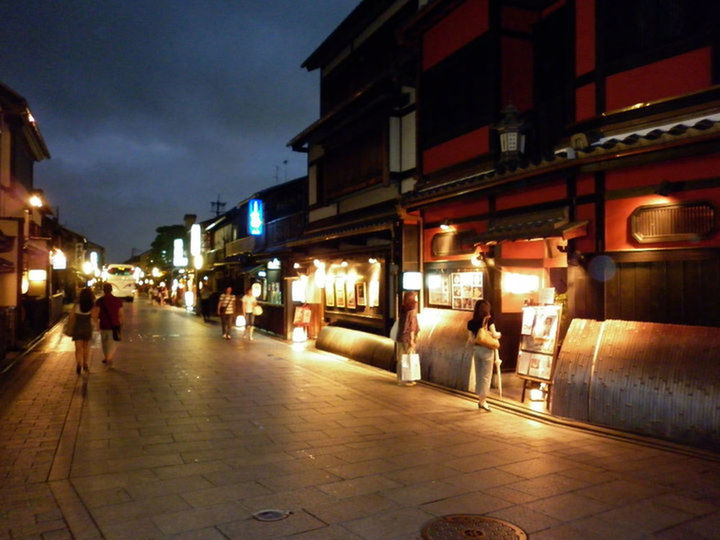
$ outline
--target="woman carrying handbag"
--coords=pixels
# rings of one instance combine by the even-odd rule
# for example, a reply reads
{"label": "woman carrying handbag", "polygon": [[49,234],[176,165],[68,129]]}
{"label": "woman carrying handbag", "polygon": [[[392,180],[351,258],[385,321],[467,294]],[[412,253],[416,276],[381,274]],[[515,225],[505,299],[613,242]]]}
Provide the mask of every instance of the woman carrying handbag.
{"label": "woman carrying handbag", "polygon": [[497,352],[501,335],[495,328],[494,320],[491,314],[491,304],[486,300],[478,300],[475,304],[473,318],[468,321],[467,326],[469,333],[468,341],[473,344],[473,357],[476,379],[476,392],[478,396],[478,407],[484,411],[491,412],[486,399],[490,388],[494,362],[499,360]]}

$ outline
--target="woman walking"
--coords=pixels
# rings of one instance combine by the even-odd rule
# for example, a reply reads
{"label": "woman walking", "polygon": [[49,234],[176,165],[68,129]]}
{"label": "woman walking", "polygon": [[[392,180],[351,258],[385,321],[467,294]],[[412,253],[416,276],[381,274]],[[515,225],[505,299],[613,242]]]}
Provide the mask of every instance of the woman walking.
{"label": "woman walking", "polygon": [[490,408],[486,400],[490,387],[494,362],[497,357],[495,348],[490,348],[476,343],[476,336],[481,329],[486,329],[492,338],[499,340],[502,334],[495,329],[494,319],[491,314],[491,304],[486,300],[478,300],[475,304],[473,318],[468,321],[467,326],[469,333],[468,341],[473,344],[473,359],[476,378],[475,390],[478,396],[478,407],[490,413]]}
{"label": "woman walking", "polygon": [[69,316],[74,319],[73,325],[72,338],[75,345],[76,371],[79,376],[82,370],[89,372],[90,344],[93,331],[93,326],[98,317],[98,309],[95,305],[95,298],[90,288],[86,287],[79,292],[78,300],[74,305],[71,313]]}
{"label": "woman walking", "polygon": [[255,308],[257,305],[257,301],[252,292],[252,285],[246,289],[246,290],[241,299],[245,321],[244,339],[254,340],[253,336],[254,328]]}
{"label": "woman walking", "polygon": [[398,323],[396,341],[396,355],[398,384],[403,384],[414,385],[415,382],[404,383],[402,379],[402,373],[401,362],[403,354],[409,354],[415,351],[415,346],[419,330],[419,326],[417,316],[417,297],[415,292],[407,290],[404,294],[399,316]]}

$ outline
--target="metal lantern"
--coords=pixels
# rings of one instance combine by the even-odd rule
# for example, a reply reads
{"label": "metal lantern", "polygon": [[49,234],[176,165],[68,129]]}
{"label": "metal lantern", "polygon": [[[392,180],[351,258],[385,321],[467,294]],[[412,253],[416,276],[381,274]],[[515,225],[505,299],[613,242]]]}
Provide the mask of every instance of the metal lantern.
{"label": "metal lantern", "polygon": [[500,162],[510,162],[515,161],[524,153],[525,147],[525,135],[523,131],[524,123],[519,117],[519,111],[514,105],[510,104],[502,111],[503,115],[502,119],[495,127],[499,135],[501,155]]}

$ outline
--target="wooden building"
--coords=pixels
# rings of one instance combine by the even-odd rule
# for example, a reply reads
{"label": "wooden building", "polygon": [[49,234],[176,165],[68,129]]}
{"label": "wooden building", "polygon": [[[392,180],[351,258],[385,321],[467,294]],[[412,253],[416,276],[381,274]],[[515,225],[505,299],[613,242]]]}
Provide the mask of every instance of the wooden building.
{"label": "wooden building", "polygon": [[320,118],[293,138],[288,145],[308,155],[308,222],[303,237],[287,245],[293,250],[293,265],[296,272],[295,306],[308,306],[313,313],[309,336],[313,338],[324,324],[377,334],[386,335],[395,316],[395,300],[403,270],[419,270],[419,228],[416,218],[404,215],[397,207],[401,194],[412,190],[415,179],[415,49],[400,46],[396,34],[416,13],[419,4],[411,0],[375,0],[362,2],[301,65],[309,71],[318,71],[320,75]]}
{"label": "wooden building", "polygon": [[[428,3],[402,32],[403,42],[419,48],[417,100],[418,183],[403,199],[405,209],[422,223],[426,310],[434,341],[424,343],[423,377],[461,389],[468,389],[469,367],[458,326],[468,318],[472,300],[481,295],[492,302],[503,337],[502,354],[505,370],[514,370],[523,338],[523,307],[540,303],[549,289],[554,289],[554,303],[563,305],[560,338],[573,319],[608,319],[720,327],[720,235],[717,228],[720,197],[720,35],[717,31],[718,4],[690,2],[623,2],[616,0],[438,0]],[[443,348],[435,346],[438,334],[447,338]]]}
{"label": "wooden building", "polygon": [[50,157],[48,149],[25,98],[4,84],[0,83],[0,361],[4,356],[5,348],[15,348],[20,340],[30,339],[47,328],[49,320],[49,283],[51,271],[49,263],[50,239],[42,232],[42,218],[49,210],[42,198],[42,192],[36,189],[34,183],[34,164]]}

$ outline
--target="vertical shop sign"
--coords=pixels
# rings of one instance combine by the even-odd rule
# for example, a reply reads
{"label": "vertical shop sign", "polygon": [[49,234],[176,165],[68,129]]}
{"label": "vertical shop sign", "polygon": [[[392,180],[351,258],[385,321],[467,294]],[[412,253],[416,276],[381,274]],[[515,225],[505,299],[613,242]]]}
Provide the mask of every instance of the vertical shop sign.
{"label": "vertical shop sign", "polygon": [[252,236],[259,236],[263,234],[264,224],[263,205],[263,201],[259,199],[250,199],[248,206],[248,233]]}

